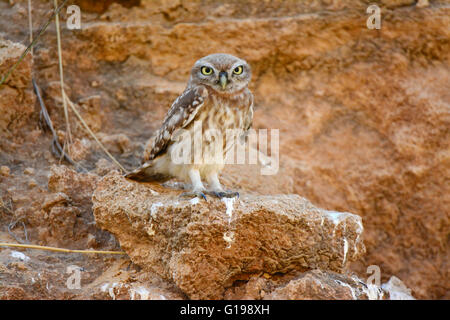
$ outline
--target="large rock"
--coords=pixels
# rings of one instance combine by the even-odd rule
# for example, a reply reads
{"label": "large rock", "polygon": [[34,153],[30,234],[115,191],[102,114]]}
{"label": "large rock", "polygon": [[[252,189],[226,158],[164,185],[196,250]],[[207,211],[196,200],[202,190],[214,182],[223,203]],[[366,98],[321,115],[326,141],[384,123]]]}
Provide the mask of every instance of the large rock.
{"label": "large rock", "polygon": [[383,299],[385,294],[380,288],[373,286],[369,287],[363,282],[358,279],[319,270],[313,270],[304,273],[295,279],[292,280],[287,283],[276,288],[268,294],[264,296],[265,300],[352,300],[371,299],[369,300]]}
{"label": "large rock", "polygon": [[[355,275],[350,276],[338,274],[331,272],[326,272],[319,270],[313,270],[304,273],[288,282],[276,287],[266,295],[260,298],[267,300],[366,300],[415,300],[411,294],[411,290],[404,285],[402,281],[395,277],[393,277],[386,283],[380,286],[369,283],[367,284]],[[264,287],[260,282],[260,286]]]}
{"label": "large rock", "polygon": [[129,181],[114,171],[100,181],[93,196],[94,215],[99,226],[113,233],[134,263],[147,270],[155,272],[164,278],[173,280],[190,298],[222,298],[224,289],[233,285],[234,281],[248,279],[249,275],[264,273],[270,274],[285,273],[295,270],[321,269],[342,272],[348,263],[360,257],[365,250],[361,237],[363,229],[360,217],[349,213],[330,212],[316,208],[309,201],[296,195],[261,196],[243,195],[237,200],[231,199],[221,200],[209,198],[207,202],[196,198],[192,200],[181,200],[176,192],[158,192],[154,190],[157,186]]}

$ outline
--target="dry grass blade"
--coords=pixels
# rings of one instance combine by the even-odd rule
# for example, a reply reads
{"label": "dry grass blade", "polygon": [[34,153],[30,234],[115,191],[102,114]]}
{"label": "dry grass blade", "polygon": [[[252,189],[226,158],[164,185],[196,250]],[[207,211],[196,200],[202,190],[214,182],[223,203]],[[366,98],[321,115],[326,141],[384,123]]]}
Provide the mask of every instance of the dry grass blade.
{"label": "dry grass blade", "polygon": [[[58,15],[55,15],[55,21],[57,34],[58,54],[58,58],[60,77],[61,94],[63,101],[64,111],[66,123],[66,139],[63,146],[65,146],[67,140],[71,143],[71,136],[69,120],[68,109],[67,105],[68,103],[72,110],[76,115],[79,120],[87,131],[94,139],[100,147],[115,164],[125,173],[127,173],[127,171],[109,152],[103,145],[99,140],[94,133],[87,124],[81,115],[66,94],[64,89],[63,66],[62,60],[61,39],[59,20]],[[57,0],[54,0],[54,5],[57,9]]]}
{"label": "dry grass blade", "polygon": [[[28,237],[28,233],[24,222],[19,220],[23,219],[21,218],[20,218],[16,220],[8,224],[8,225],[7,229],[9,234],[18,242],[22,244],[24,243],[28,243],[29,242]],[[25,241],[22,240],[17,237],[12,230],[12,228],[13,230],[19,221],[24,229]]]}
{"label": "dry grass blade", "polygon": [[[28,17],[29,29],[30,43],[34,42],[33,41],[33,34],[32,17],[32,11],[31,0],[28,0]],[[33,57],[33,47],[31,47],[31,53]]]}
{"label": "dry grass blade", "polygon": [[78,118],[79,120],[87,131],[94,139],[100,147],[116,165],[125,173],[127,173],[127,170],[114,158],[99,140],[95,134],[89,127],[78,111],[75,106],[66,95],[63,91],[64,97],[72,110]]}
{"label": "dry grass blade", "polygon": [[71,164],[78,168],[82,171],[86,172],[87,170],[83,167],[73,161],[69,155],[65,152],[63,148],[60,144],[55,130],[51,119],[49,115],[46,107],[44,103],[41,95],[40,90],[34,78],[33,77],[32,81],[35,93],[38,99],[41,109],[40,114],[43,118],[47,127],[49,128],[52,134],[52,151],[56,157],[61,157]]}
{"label": "dry grass blade", "polygon": [[28,52],[32,49],[37,42],[40,37],[45,31],[55,16],[55,15],[59,13],[62,8],[68,1],[69,0],[64,0],[62,4],[57,8],[48,20],[40,30],[37,35],[34,39],[27,47],[19,58],[17,62],[10,68],[2,78],[0,81],[0,89],[2,86],[24,58]]}
{"label": "dry grass blade", "polygon": [[[25,224],[22,220],[24,218],[20,217],[15,220],[15,221],[11,220],[11,222],[7,225],[7,229],[8,233],[18,242],[21,243],[28,243],[28,233]],[[12,228],[13,230],[20,221],[24,231],[25,241],[22,240],[16,236],[12,230]],[[3,200],[4,199],[0,197],[0,209],[1,209],[12,215],[13,219],[15,214],[12,208],[11,201],[8,207]]]}
{"label": "dry grass blade", "polygon": [[[57,37],[58,60],[60,77],[61,95],[63,102],[63,106],[65,118],[66,126],[66,133],[65,137],[64,146],[66,146],[68,141],[69,146],[72,142],[68,110],[66,99],[64,99],[64,78],[62,58],[61,39],[61,35],[59,21],[59,14],[55,14],[55,22]],[[58,6],[57,1],[58,0],[54,0],[54,6],[56,11]]]}
{"label": "dry grass blade", "polygon": [[4,243],[0,242],[0,246],[13,247],[32,249],[44,250],[57,252],[72,253],[80,253],[87,254],[85,253],[93,254],[91,253],[102,254],[112,254],[125,255],[126,253],[122,251],[111,251],[89,250],[83,250],[69,249],[53,247],[34,245],[23,244],[9,243]]}

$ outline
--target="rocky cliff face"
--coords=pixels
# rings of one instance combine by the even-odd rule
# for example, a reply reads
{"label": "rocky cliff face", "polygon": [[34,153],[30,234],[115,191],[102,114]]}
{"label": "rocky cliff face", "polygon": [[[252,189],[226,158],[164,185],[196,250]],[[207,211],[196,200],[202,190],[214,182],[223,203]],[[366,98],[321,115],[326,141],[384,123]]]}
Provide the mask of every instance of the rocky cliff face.
{"label": "rocky cliff face", "polygon": [[[169,105],[183,89],[192,62],[211,52],[227,52],[244,58],[253,66],[252,90],[255,96],[255,128],[280,128],[280,170],[276,176],[261,176],[258,166],[230,166],[222,179],[229,188],[240,189],[243,198],[234,204],[234,227],[252,225],[244,218],[250,213],[274,226],[268,215],[285,226],[290,218],[282,213],[290,206],[274,209],[268,204],[280,194],[297,194],[310,200],[315,207],[358,215],[363,220],[366,252],[360,259],[353,248],[357,233],[347,235],[348,247],[346,268],[365,280],[368,265],[380,266],[382,282],[387,283],[391,276],[401,278],[416,298],[448,298],[447,274],[449,253],[449,148],[450,134],[449,1],[421,1],[420,7],[413,1],[380,1],[382,22],[380,31],[366,29],[368,1],[342,1],[329,2],[191,1],[75,1],[82,9],[82,30],[69,30],[64,27],[66,12],[62,13],[63,56],[67,92],[87,122],[116,157],[129,169],[138,165],[144,143],[159,125]],[[30,84],[32,73],[43,90],[44,98],[59,135],[64,138],[64,116],[60,98],[55,31],[52,25],[34,50],[33,62],[29,56],[0,91],[0,165],[5,165],[0,176],[0,195],[7,208],[0,214],[3,236],[11,237],[5,226],[21,217],[32,241],[70,246],[70,237],[53,223],[51,233],[44,231],[45,223],[29,209],[35,207],[46,212],[48,221],[58,221],[57,216],[68,216],[74,224],[62,226],[63,230],[74,230],[74,247],[115,247],[115,243],[94,225],[82,226],[93,221],[91,203],[49,182],[49,166],[57,162],[49,152],[50,136],[37,127],[38,117]],[[231,262],[222,256],[237,247],[226,248],[225,231],[226,203],[215,202],[189,207],[178,205],[156,208],[155,219],[163,219],[159,212],[168,213],[167,221],[156,220],[163,229],[177,210],[183,214],[178,226],[186,238],[167,237],[178,245],[164,260],[150,264],[152,270],[165,280],[152,281],[159,289],[165,281],[174,281],[185,290],[183,294],[168,285],[159,293],[170,297],[201,296],[262,298],[261,291],[273,298],[282,293],[294,298],[338,295],[342,287],[334,287],[334,272],[343,272],[344,233],[357,231],[339,224],[335,236],[324,240],[324,246],[305,253],[301,243],[290,244],[296,237],[290,232],[266,255],[252,253],[251,257],[264,266],[256,269],[262,276],[247,272],[241,259]],[[225,246],[212,261],[224,259],[225,266],[240,267],[223,279],[211,279],[215,289],[201,293],[198,282],[180,271],[178,277],[166,273],[181,267],[183,260],[171,265],[169,261],[184,258],[182,248],[191,250],[196,237],[214,237],[216,246]],[[26,1],[0,1],[0,74],[4,73],[28,39]],[[117,231],[107,213],[123,218],[123,211],[133,204],[122,202],[106,211],[112,200],[105,196],[118,185],[129,185],[111,174],[101,182],[95,198],[98,222],[126,243],[136,236],[129,230],[140,230],[145,245],[152,246],[152,239],[144,229],[150,220],[132,211],[136,226]],[[71,115],[73,136],[72,157],[94,174],[103,175],[115,167],[102,158],[102,152]],[[328,219],[320,226],[302,216],[303,209],[296,208],[292,228],[318,237],[332,227]],[[34,29],[38,29],[51,5],[46,1],[33,1]],[[320,283],[329,291],[320,293],[294,289],[307,287],[317,279],[327,279]],[[161,199],[151,194],[152,204],[142,198],[141,205],[151,208],[153,203],[166,203],[172,195],[159,191]],[[292,262],[294,278],[278,280],[276,273],[288,263]],[[40,207],[43,197],[59,191],[69,198],[60,195],[47,209]],[[130,245],[124,245],[131,259],[141,266],[146,264]],[[250,198],[266,204],[260,211],[250,206],[247,211],[241,208]],[[97,295],[112,293],[119,298],[127,287],[111,286]],[[141,198],[147,191],[137,185],[129,184]],[[323,271],[304,271],[300,257],[304,257],[309,269],[319,268]],[[299,257],[282,249],[288,244],[296,248]],[[148,281],[148,276],[136,272],[127,276]],[[328,265],[321,262],[320,249],[328,253]],[[202,225],[208,222],[215,234],[207,235]],[[97,279],[115,278],[117,271],[111,271]],[[91,194],[100,178],[96,176],[95,183],[85,187]],[[276,260],[275,267],[267,268],[267,257]],[[232,279],[235,274],[247,274],[246,280]],[[354,288],[343,292],[350,297],[359,291]],[[339,281],[354,286],[351,277]],[[289,201],[296,203],[303,200],[292,196]],[[19,235],[19,221],[13,229]],[[140,282],[126,290],[140,288]],[[209,221],[214,213],[219,221]],[[233,235],[239,239],[237,228]]]}

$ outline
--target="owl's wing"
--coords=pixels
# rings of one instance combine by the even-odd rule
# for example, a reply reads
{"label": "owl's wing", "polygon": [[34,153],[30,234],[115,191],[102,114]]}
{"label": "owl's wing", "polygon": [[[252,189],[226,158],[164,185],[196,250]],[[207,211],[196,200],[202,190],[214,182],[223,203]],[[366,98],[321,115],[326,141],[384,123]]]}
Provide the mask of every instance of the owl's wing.
{"label": "owl's wing", "polygon": [[244,114],[243,125],[243,131],[240,137],[240,139],[241,143],[245,143],[247,141],[248,133],[249,135],[249,130],[252,126],[253,118],[253,109],[254,99],[252,94],[249,90],[248,92],[249,96],[248,103],[247,111],[245,115]]}
{"label": "owl's wing", "polygon": [[249,106],[247,110],[247,112],[244,119],[244,132],[246,132],[252,127],[253,117],[253,111],[254,99],[253,95],[249,90]]}
{"label": "owl's wing", "polygon": [[145,161],[152,160],[162,153],[166,150],[174,134],[177,129],[185,128],[194,118],[198,111],[202,108],[204,101],[208,94],[207,90],[203,85],[191,88],[187,88],[174,102],[169,110],[161,127],[157,132],[149,154],[144,159]]}

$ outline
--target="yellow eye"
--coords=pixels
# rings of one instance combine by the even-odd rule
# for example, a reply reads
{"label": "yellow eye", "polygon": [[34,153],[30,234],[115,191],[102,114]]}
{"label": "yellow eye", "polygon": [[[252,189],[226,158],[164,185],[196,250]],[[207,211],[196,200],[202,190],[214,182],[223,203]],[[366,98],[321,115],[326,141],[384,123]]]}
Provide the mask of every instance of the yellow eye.
{"label": "yellow eye", "polygon": [[238,75],[242,74],[243,70],[243,66],[240,66],[236,67],[233,71],[234,74]]}
{"label": "yellow eye", "polygon": [[202,66],[204,67],[201,67],[201,73],[204,75],[211,75],[213,72],[212,68],[206,66]]}

